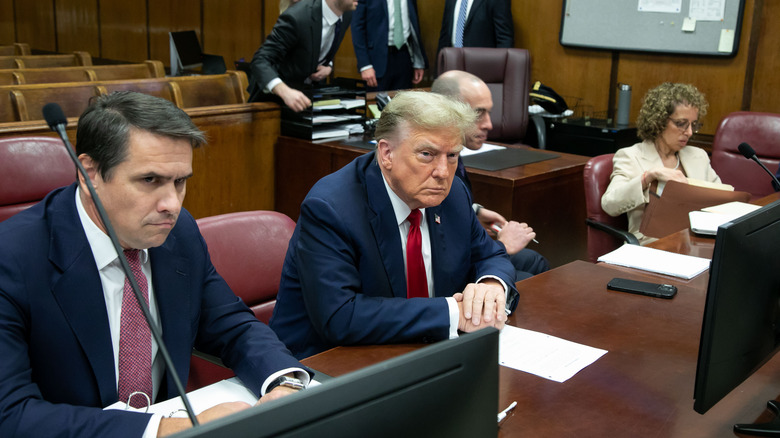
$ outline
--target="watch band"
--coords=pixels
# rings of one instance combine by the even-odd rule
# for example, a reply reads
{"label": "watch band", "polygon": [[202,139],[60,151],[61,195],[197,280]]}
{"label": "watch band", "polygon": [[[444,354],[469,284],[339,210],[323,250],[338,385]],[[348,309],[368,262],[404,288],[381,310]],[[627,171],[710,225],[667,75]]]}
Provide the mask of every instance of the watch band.
{"label": "watch band", "polygon": [[300,390],[305,389],[305,384],[299,379],[286,376],[280,376],[271,382],[266,389],[266,393],[270,392],[278,386],[282,386],[290,388],[296,390]]}

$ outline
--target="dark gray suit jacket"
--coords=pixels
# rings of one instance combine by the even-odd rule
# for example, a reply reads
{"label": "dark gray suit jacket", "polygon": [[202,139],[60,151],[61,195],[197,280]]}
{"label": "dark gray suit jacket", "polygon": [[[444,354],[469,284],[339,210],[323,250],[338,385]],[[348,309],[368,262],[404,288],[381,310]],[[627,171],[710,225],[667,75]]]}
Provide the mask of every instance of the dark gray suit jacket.
{"label": "dark gray suit jacket", "polygon": [[[511,4],[509,0],[474,0],[464,28],[464,47],[489,47],[510,48],[514,46],[514,31],[511,10]],[[446,0],[437,52],[444,47],[451,47],[454,22],[454,12],[456,0]]]}
{"label": "dark gray suit jacket", "polygon": [[[277,76],[290,87],[300,90],[306,88],[304,81],[317,69],[321,44],[322,24],[322,0],[302,0],[290,7],[281,14],[266,40],[254,55],[251,64],[250,82],[248,90],[250,94],[250,101],[256,101],[262,97],[264,87]],[[341,31],[338,43],[339,45],[350,24],[352,12],[345,12],[342,17]]]}

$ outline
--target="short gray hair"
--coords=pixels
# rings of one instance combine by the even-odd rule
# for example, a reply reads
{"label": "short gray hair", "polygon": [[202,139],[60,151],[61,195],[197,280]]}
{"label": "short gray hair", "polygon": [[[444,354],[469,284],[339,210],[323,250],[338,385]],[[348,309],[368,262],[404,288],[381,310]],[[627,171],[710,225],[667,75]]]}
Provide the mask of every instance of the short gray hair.
{"label": "short gray hair", "polygon": [[407,91],[398,93],[382,111],[380,118],[376,125],[375,140],[388,139],[399,140],[400,129],[406,127],[418,130],[450,129],[457,132],[463,143],[465,139],[465,133],[472,129],[476,121],[476,113],[466,104],[439,94],[419,91]]}

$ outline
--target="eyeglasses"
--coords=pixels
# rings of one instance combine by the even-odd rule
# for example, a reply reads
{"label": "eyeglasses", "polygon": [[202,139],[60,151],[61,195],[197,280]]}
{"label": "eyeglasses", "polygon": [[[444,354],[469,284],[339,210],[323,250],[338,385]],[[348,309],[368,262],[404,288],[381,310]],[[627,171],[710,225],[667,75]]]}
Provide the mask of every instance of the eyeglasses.
{"label": "eyeglasses", "polygon": [[690,126],[692,130],[692,133],[696,133],[700,130],[703,125],[703,123],[696,121],[691,122],[686,119],[675,119],[669,118],[670,121],[679,129],[684,132],[687,131],[688,127]]}

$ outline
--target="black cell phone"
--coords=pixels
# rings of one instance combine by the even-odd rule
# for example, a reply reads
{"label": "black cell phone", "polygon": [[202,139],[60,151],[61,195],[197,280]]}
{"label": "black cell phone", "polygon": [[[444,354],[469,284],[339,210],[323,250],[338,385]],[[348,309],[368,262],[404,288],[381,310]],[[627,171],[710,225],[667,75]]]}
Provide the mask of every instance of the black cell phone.
{"label": "black cell phone", "polygon": [[653,283],[627,279],[623,278],[614,278],[607,284],[607,288],[611,290],[627,292],[661,298],[671,299],[676,294],[677,289],[674,285]]}

